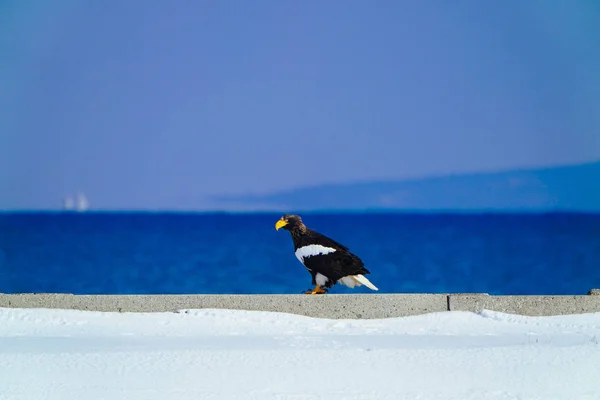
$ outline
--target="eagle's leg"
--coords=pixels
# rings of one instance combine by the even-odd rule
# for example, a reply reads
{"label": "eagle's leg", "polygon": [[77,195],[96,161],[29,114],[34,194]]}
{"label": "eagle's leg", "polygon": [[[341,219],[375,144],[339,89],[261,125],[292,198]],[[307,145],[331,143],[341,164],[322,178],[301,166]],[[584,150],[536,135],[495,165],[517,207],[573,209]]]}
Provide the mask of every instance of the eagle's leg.
{"label": "eagle's leg", "polygon": [[323,294],[327,293],[327,290],[326,290],[317,285],[316,284],[314,289],[310,289],[304,292],[304,294]]}

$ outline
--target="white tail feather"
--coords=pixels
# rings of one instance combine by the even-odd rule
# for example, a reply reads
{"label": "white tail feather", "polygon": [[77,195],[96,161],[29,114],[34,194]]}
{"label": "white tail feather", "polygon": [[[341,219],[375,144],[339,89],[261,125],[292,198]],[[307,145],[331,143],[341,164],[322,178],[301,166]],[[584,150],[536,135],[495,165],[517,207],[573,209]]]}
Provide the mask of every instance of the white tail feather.
{"label": "white tail feather", "polygon": [[377,287],[370,282],[367,278],[362,275],[352,275],[351,277],[356,281],[359,286],[362,284],[363,284],[372,290],[377,291],[378,289]]}

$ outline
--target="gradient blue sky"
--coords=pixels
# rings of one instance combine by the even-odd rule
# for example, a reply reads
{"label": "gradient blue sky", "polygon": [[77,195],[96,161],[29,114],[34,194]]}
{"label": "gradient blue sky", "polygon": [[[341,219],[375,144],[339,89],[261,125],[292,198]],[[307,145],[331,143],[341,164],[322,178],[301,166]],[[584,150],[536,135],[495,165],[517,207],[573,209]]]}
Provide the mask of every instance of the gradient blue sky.
{"label": "gradient blue sky", "polygon": [[199,209],[208,206],[202,198],[207,195],[259,192],[319,183],[422,176],[437,174],[583,162],[600,159],[600,6],[594,1],[511,0],[503,1],[458,0],[394,1],[158,1],[3,0],[0,7],[0,208],[57,208],[63,195],[82,189],[94,208],[144,208]]}

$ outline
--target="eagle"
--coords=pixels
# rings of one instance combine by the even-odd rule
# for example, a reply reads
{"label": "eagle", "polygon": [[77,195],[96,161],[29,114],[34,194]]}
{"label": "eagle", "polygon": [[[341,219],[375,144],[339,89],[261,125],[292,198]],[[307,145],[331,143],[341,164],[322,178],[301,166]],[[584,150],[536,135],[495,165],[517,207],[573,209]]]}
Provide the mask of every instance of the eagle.
{"label": "eagle", "polygon": [[289,231],[294,245],[295,256],[306,268],[311,275],[314,288],[303,292],[307,294],[324,294],[337,283],[353,288],[363,285],[375,291],[379,290],[363,275],[370,274],[359,257],[349,251],[347,247],[322,234],[307,227],[303,222],[300,216],[293,214],[285,214],[276,222],[275,227],[277,231],[282,228]]}

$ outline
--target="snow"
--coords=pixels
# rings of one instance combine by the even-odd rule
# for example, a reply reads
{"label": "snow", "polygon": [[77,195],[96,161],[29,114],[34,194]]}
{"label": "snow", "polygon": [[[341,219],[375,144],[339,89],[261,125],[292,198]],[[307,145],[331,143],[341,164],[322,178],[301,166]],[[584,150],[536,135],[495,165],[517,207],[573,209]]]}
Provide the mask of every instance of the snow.
{"label": "snow", "polygon": [[183,400],[188,399],[298,399],[525,400],[577,400],[600,399],[600,313],[549,317],[527,317],[487,311],[480,313],[456,312],[433,313],[418,316],[373,320],[327,320],[280,313],[221,310],[184,310],[178,313],[109,313],[69,310],[0,308],[0,400],[137,399]]}

